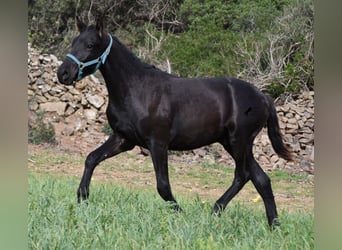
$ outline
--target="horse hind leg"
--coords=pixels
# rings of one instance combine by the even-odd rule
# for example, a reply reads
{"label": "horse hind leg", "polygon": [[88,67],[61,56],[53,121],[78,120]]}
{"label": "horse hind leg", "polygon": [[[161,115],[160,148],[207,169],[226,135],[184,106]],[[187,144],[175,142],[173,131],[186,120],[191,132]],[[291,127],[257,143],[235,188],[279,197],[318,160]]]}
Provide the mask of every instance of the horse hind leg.
{"label": "horse hind leg", "polygon": [[245,144],[243,143],[235,145],[240,145],[238,150],[235,148],[231,147],[231,144],[223,144],[226,150],[231,154],[235,161],[236,165],[234,179],[232,184],[224,194],[216,202],[213,210],[214,214],[219,215],[225,208],[229,202],[243,187],[250,179],[262,198],[265,206],[268,223],[271,227],[278,226],[279,224],[277,210],[271,185],[270,179],[253,157],[252,148],[253,142]]}
{"label": "horse hind leg", "polygon": [[122,152],[132,149],[134,146],[123,138],[117,134],[113,134],[108,138],[106,142],[99,147],[88,155],[85,162],[85,166],[82,178],[77,191],[77,197],[79,204],[83,200],[87,200],[89,196],[89,187],[91,178],[94,170],[97,165],[101,162],[106,159],[114,156]]}
{"label": "horse hind leg", "polygon": [[270,179],[253,157],[251,159],[250,157],[251,173],[251,179],[255,187],[262,198],[263,199],[266,211],[268,222],[271,227],[278,226],[280,225],[277,212],[276,205],[271,185],[271,183]]}
{"label": "horse hind leg", "polygon": [[227,152],[232,156],[235,161],[235,168],[234,177],[233,181],[231,185],[227,190],[215,203],[213,209],[213,213],[218,216],[225,208],[228,204],[250,179],[250,175],[247,163],[246,147],[243,148],[244,144],[240,144],[238,148],[233,148],[230,143],[222,143]]}

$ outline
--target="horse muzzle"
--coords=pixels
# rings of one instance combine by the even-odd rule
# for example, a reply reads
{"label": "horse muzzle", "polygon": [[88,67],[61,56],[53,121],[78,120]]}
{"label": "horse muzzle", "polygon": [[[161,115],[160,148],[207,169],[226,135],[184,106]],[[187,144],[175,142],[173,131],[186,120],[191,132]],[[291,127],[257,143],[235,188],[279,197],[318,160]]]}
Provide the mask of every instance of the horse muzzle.
{"label": "horse muzzle", "polygon": [[66,85],[71,85],[75,83],[76,81],[78,71],[76,67],[71,67],[74,66],[70,63],[68,63],[65,62],[58,68],[57,73],[57,77],[60,83]]}

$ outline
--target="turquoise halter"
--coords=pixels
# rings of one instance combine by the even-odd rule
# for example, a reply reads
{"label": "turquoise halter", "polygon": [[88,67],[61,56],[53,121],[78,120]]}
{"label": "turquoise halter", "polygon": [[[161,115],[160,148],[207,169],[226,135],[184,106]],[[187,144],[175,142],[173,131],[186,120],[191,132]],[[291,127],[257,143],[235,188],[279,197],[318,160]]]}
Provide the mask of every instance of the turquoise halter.
{"label": "turquoise halter", "polygon": [[108,46],[101,56],[96,59],[86,62],[81,62],[73,55],[69,53],[68,52],[67,57],[71,58],[78,66],[79,70],[78,69],[78,74],[77,81],[81,80],[83,77],[83,69],[86,67],[96,64],[96,66],[94,70],[91,74],[95,73],[99,68],[102,62],[102,64],[104,64],[108,55],[109,55],[112,44],[112,39],[111,35],[108,34],[110,39],[109,45]]}

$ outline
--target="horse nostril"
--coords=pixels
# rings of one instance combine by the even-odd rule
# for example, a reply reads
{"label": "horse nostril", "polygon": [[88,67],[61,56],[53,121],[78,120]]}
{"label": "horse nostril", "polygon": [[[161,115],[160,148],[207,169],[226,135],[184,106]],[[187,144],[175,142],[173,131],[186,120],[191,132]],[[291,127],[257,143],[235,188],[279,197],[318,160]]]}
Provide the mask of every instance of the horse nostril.
{"label": "horse nostril", "polygon": [[64,82],[68,79],[69,75],[67,71],[64,69],[60,68],[57,73],[57,76],[60,82]]}
{"label": "horse nostril", "polygon": [[67,71],[64,71],[62,74],[62,78],[65,82],[69,77],[69,75]]}
{"label": "horse nostril", "polygon": [[67,70],[62,68],[59,68],[57,74],[57,75],[59,82],[64,83],[68,80],[69,76],[69,74]]}

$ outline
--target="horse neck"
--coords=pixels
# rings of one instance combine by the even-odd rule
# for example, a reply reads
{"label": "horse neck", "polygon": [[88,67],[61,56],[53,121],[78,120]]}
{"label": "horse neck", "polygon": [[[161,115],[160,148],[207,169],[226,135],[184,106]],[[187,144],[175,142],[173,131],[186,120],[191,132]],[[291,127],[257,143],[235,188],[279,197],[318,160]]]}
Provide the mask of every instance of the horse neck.
{"label": "horse neck", "polygon": [[129,49],[122,44],[113,36],[113,44],[110,52],[107,58],[106,62],[100,69],[101,72],[105,80],[108,89],[109,97],[119,101],[127,95],[130,91],[130,90],[135,88],[134,84],[140,82],[132,79],[138,79],[144,75],[146,69],[145,63],[141,62]]}

